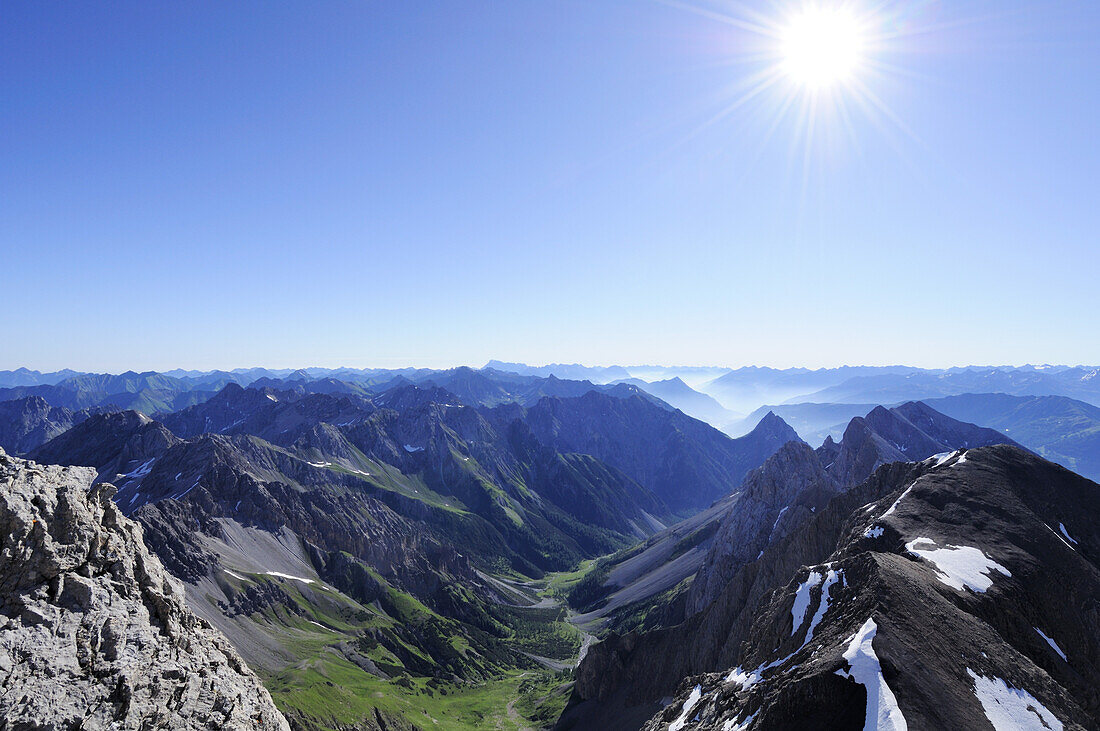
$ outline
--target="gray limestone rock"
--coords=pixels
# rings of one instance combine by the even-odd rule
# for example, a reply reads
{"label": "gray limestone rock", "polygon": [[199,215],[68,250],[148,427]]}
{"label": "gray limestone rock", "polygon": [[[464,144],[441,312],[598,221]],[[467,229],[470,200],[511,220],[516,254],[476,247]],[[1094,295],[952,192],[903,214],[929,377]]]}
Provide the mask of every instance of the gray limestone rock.
{"label": "gray limestone rock", "polygon": [[111,499],[116,489],[105,483],[88,490],[96,474],[91,468],[44,466],[0,453],[0,727],[34,729],[290,729],[261,683],[219,632],[186,608],[182,587],[144,546],[140,525],[123,516]]}

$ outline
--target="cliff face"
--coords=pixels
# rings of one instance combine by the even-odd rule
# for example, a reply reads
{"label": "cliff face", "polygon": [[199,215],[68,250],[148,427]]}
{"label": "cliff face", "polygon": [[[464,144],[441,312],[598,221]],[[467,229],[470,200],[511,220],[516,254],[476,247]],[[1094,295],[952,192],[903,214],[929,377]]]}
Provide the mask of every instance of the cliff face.
{"label": "cliff face", "polygon": [[760,557],[766,547],[808,520],[816,509],[824,506],[840,487],[822,467],[813,450],[802,441],[792,441],[787,443],[760,468],[749,475],[742,487],[743,495],[735,510],[722,519],[705,561],[696,576],[688,595],[688,611],[692,614],[703,610],[720,594],[738,569]]}
{"label": "cliff face", "polygon": [[88,491],[96,472],[90,468],[46,466],[10,457],[0,450],[0,682],[0,728],[224,729],[231,728],[286,730],[288,725],[259,681],[223,636],[186,608],[182,588],[145,547],[139,525],[123,516],[111,499],[116,488],[103,483]]}

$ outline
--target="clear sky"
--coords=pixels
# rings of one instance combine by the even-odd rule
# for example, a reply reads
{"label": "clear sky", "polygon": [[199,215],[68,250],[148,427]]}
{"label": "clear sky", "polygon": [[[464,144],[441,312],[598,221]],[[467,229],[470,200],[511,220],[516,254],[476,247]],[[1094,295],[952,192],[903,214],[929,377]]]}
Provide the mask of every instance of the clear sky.
{"label": "clear sky", "polygon": [[809,136],[808,93],[785,82],[753,96],[746,93],[771,64],[772,41],[751,27],[790,14],[795,3],[662,3],[649,0],[268,2],[11,2],[0,3],[0,366],[94,370],[320,366],[480,365],[490,358],[541,362],[800,365],[1100,362],[1100,4],[1090,0],[842,1],[874,28],[855,73],[860,88],[831,87]]}

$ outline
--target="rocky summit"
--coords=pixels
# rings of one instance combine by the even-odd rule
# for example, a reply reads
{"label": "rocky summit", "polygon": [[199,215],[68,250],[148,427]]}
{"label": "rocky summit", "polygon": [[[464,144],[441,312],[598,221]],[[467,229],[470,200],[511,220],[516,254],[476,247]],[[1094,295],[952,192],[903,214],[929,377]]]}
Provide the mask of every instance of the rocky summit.
{"label": "rocky summit", "polygon": [[116,488],[106,483],[90,487],[96,472],[90,468],[46,466],[0,454],[0,673],[0,729],[212,729],[235,728],[289,730],[287,723],[256,676],[221,634],[186,608],[182,587],[144,546],[139,525],[123,516],[112,500]]}

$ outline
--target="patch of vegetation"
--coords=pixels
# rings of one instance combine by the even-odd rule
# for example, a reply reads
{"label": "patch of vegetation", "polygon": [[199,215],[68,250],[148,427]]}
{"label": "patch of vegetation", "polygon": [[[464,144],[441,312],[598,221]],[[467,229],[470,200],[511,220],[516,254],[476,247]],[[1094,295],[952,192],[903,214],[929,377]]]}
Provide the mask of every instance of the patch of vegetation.
{"label": "patch of vegetation", "polygon": [[716,533],[719,523],[717,520],[713,520],[685,536],[680,539],[674,547],[667,561],[671,561],[688,552],[711,538]]}
{"label": "patch of vegetation", "polygon": [[694,576],[689,576],[674,587],[640,601],[629,604],[614,611],[611,615],[605,629],[621,634],[633,631],[649,631],[677,623],[683,619],[684,604],[687,591],[693,580]]}

